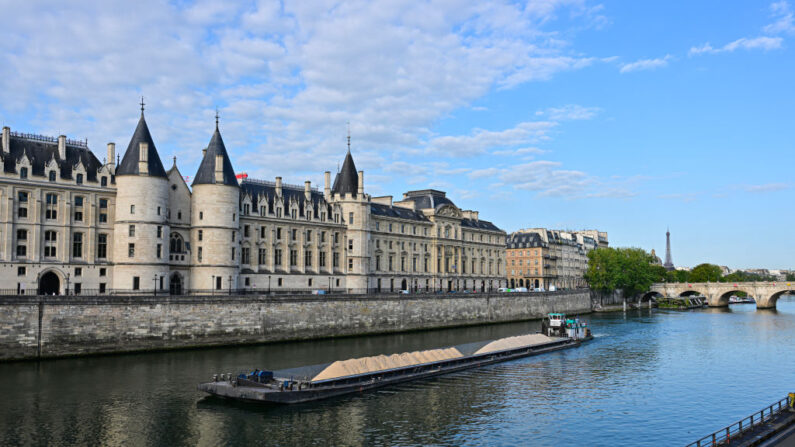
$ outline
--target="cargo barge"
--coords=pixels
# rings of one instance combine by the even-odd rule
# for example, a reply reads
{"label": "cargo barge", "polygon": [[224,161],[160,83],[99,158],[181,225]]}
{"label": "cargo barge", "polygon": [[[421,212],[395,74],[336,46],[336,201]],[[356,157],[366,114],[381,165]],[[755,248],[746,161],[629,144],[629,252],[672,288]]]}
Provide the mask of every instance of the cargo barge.
{"label": "cargo barge", "polygon": [[576,318],[568,319],[562,314],[549,314],[542,324],[542,333],[529,334],[488,341],[470,343],[444,348],[398,354],[366,357],[276,371],[258,370],[236,374],[215,374],[212,381],[199,384],[198,390],[220,397],[249,402],[281,404],[290,404],[308,402],[387,386],[511,360],[580,346],[585,341],[593,338],[586,323]]}

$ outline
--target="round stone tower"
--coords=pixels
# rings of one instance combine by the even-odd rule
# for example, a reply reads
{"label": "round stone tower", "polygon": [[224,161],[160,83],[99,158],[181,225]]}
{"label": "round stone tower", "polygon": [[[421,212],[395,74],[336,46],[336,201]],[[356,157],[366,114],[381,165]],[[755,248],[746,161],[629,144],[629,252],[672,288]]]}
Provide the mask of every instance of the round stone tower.
{"label": "round stone tower", "polygon": [[169,198],[168,191],[168,179],[145,120],[142,106],[141,116],[139,122],[116,173],[116,183],[117,191],[115,209],[113,252],[114,261],[112,287],[118,293],[167,293],[169,289],[169,267],[168,254],[169,228],[167,219]]}
{"label": "round stone tower", "polygon": [[240,217],[239,213],[240,189],[216,121],[216,127],[193,181],[192,186],[191,213],[191,242],[192,248],[191,289],[210,291],[214,293],[225,292],[239,287],[238,281],[240,253]]}

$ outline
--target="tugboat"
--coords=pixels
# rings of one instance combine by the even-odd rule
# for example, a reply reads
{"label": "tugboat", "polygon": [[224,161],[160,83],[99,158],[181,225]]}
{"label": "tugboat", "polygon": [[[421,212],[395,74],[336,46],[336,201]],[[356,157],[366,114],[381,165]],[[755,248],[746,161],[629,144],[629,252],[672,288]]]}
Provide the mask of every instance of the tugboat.
{"label": "tugboat", "polygon": [[366,357],[276,371],[259,370],[237,373],[215,374],[210,382],[198,384],[199,390],[213,395],[236,400],[263,403],[292,404],[313,401],[439,375],[530,356],[576,347],[593,338],[586,324],[577,318],[566,318],[565,314],[555,313],[547,315],[542,324],[542,333],[529,334],[435,349],[398,354]]}

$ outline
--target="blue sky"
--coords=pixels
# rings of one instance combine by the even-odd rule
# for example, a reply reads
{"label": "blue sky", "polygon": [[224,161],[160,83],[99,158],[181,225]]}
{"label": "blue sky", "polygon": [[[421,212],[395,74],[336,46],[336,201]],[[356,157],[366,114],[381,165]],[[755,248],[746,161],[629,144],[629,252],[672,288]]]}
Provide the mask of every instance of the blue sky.
{"label": "blue sky", "polygon": [[795,122],[794,4],[785,2],[627,2],[572,0],[517,2],[416,1],[208,2],[142,0],[138,2],[15,2],[4,5],[6,20],[0,41],[0,116],[13,130],[84,138],[101,159],[110,140],[123,152],[134,129],[140,95],[146,96],[147,120],[166,167],[176,155],[181,173],[192,176],[212,132],[216,105],[221,113],[221,128],[236,170],[265,180],[281,175],[287,183],[321,185],[323,170],[335,170],[345,154],[346,122],[350,122],[353,154],[370,194],[399,196],[406,190],[430,187],[445,190],[460,208],[473,209],[509,232],[523,227],[594,228],[608,231],[612,245],[664,250],[666,226],[671,228],[674,262],[680,266],[711,262],[734,267],[795,268],[791,236]]}

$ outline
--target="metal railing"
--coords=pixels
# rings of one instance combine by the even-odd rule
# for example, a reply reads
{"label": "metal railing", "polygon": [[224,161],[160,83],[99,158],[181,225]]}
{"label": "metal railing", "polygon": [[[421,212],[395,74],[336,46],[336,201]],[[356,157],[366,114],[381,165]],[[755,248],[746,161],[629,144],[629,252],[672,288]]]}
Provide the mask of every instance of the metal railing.
{"label": "metal railing", "polygon": [[723,428],[687,445],[686,447],[692,447],[715,446],[730,445],[731,441],[751,431],[768,422],[775,416],[789,408],[788,402],[789,396],[788,396],[753,414],[741,420]]}
{"label": "metal railing", "polygon": [[[13,132],[13,131],[9,134],[14,137],[25,139],[33,141],[38,141],[52,143],[58,143],[58,138],[54,137],[46,136],[38,134],[29,133]],[[87,140],[66,139],[66,144],[70,146],[76,146],[80,147],[87,148]]]}

